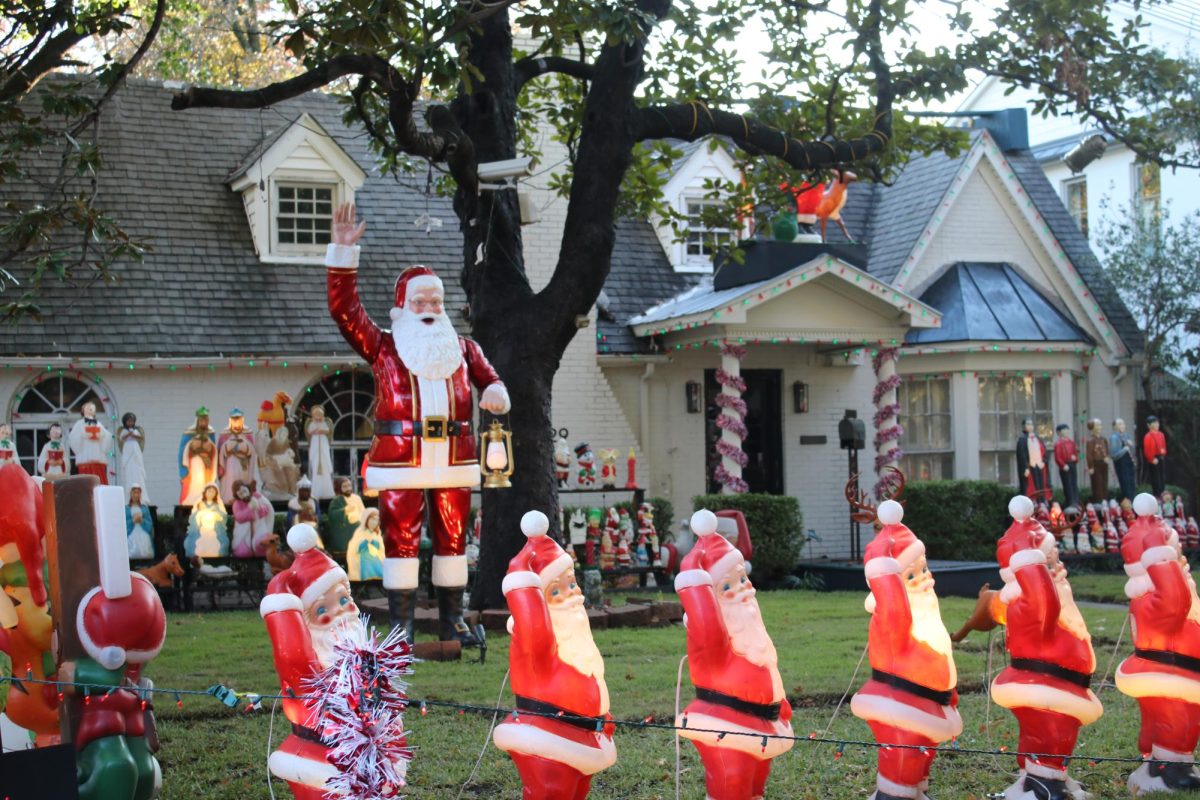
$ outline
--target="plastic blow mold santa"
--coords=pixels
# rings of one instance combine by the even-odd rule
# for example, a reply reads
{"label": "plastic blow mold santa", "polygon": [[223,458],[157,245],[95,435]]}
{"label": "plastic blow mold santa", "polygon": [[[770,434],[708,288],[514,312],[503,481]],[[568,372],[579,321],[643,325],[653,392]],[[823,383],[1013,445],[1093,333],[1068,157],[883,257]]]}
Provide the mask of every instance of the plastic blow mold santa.
{"label": "plastic blow mold santa", "polygon": [[1149,759],[1129,776],[1128,783],[1131,793],[1200,789],[1200,775],[1194,765],[1194,750],[1200,737],[1200,600],[1176,536],[1158,516],[1158,501],[1145,492],[1134,499],[1136,517],[1120,547],[1128,577],[1125,590],[1130,602],[1135,651],[1119,665],[1114,680],[1119,691],[1138,700],[1142,721],[1138,742],[1138,749]]}
{"label": "plastic blow mold santa", "polygon": [[517,710],[495,729],[493,736],[496,747],[508,753],[515,763],[523,786],[524,800],[582,800],[588,796],[592,776],[616,763],[616,752],[602,657],[593,640],[581,590],[575,579],[571,558],[547,533],[549,520],[538,510],[525,513],[520,524],[528,541],[510,564],[502,586],[511,615],[510,671]]}
{"label": "plastic blow mold santa", "polygon": [[1039,754],[1036,759],[1018,755],[1019,778],[1003,793],[1006,800],[1083,800],[1088,796],[1076,782],[1068,777],[1066,763],[1074,748],[1080,728],[1097,720],[1104,710],[1089,685],[1096,666],[1090,635],[1074,600],[1065,567],[1061,564],[1054,536],[1033,521],[1033,503],[1025,496],[1016,496],[1009,502],[1009,512],[1014,521],[997,545],[997,558],[1004,583],[999,600],[1005,605],[1006,643],[1011,662],[996,678],[991,687],[991,700],[1013,712],[1019,724],[1019,752]]}
{"label": "plastic blow mold santa", "polygon": [[[283,711],[293,729],[267,761],[271,774],[287,782],[296,800],[321,800],[326,797],[326,782],[338,773],[326,757],[330,745],[316,728],[317,700],[310,698],[309,680],[334,662],[334,647],[339,639],[364,636],[363,624],[351,595],[347,574],[317,546],[317,532],[308,524],[296,524],[287,533],[288,546],[296,553],[294,563],[271,580],[259,608],[271,640],[275,666],[283,693],[294,696],[282,700]],[[396,766],[403,773],[405,764]]]}
{"label": "plastic blow mold santa", "polygon": [[878,757],[877,789],[871,800],[926,800],[929,771],[936,752],[929,748],[957,737],[963,726],[957,709],[956,672],[949,635],[942,621],[932,575],[927,568],[924,544],[902,523],[903,507],[895,500],[885,500],[878,506],[878,520],[883,525],[864,553],[865,573],[871,592],[865,605],[872,616],[869,627],[869,657],[873,675],[851,700],[852,713],[868,722],[877,742],[907,747],[880,747]]}
{"label": "plastic blow mold santa", "polygon": [[684,559],[674,585],[686,612],[689,673],[697,695],[675,722],[681,737],[692,740],[705,766],[707,796],[712,800],[749,800],[762,797],[773,758],[792,748],[791,707],[785,696],[775,648],[765,628],[742,554],[718,530],[718,518],[709,510],[699,510],[691,517],[691,527],[697,538],[695,546]]}
{"label": "plastic blow mold santa", "polygon": [[359,300],[357,282],[358,242],[367,223],[355,224],[354,205],[343,205],[336,210],[326,260],[329,311],[347,342],[372,368],[376,389],[374,433],[364,472],[365,494],[377,492],[385,545],[384,582],[393,624],[403,625],[411,639],[414,627],[420,534],[426,509],[428,490],[434,548],[431,578],[438,595],[442,640],[455,639],[469,646],[479,643],[462,618],[463,593],[469,577],[465,550],[471,491],[480,481],[472,388],[479,390],[479,407],[494,414],[507,413],[511,404],[504,385],[476,342],[457,336],[445,311],[442,281],[429,269],[417,266],[406,269],[396,280],[390,330],[373,323]]}

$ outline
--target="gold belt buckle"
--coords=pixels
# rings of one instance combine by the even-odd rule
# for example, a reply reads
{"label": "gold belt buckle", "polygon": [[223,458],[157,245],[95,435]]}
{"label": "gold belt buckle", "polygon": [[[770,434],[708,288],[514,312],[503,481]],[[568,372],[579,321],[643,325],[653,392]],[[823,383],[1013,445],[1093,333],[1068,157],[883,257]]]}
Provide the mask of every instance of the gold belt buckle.
{"label": "gold belt buckle", "polygon": [[448,419],[444,416],[423,417],[422,424],[422,437],[425,442],[439,442],[446,441],[448,432]]}

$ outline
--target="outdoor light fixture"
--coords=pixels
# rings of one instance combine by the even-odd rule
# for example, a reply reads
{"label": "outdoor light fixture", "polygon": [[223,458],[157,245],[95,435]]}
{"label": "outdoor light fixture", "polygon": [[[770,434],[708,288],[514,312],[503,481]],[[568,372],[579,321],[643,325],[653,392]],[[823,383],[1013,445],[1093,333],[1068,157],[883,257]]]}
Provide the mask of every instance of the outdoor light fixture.
{"label": "outdoor light fixture", "polygon": [[1101,134],[1094,134],[1080,142],[1062,158],[1063,162],[1069,167],[1072,173],[1082,172],[1085,167],[1102,156],[1107,148],[1107,140]]}
{"label": "outdoor light fixture", "polygon": [[793,409],[794,413],[800,414],[808,412],[808,388],[806,383],[799,381],[795,381],[792,386],[793,394]]}
{"label": "outdoor light fixture", "polygon": [[698,382],[690,381],[685,383],[686,401],[686,408],[688,413],[699,413],[701,409],[701,386]]}
{"label": "outdoor light fixture", "polygon": [[863,420],[857,418],[856,410],[846,409],[844,418],[838,424],[840,445],[841,449],[858,450],[865,448],[865,425]]}
{"label": "outdoor light fixture", "polygon": [[504,429],[499,420],[493,420],[488,430],[480,434],[481,465],[484,476],[483,488],[511,488],[511,483],[509,479],[513,473],[512,437],[510,432]]}

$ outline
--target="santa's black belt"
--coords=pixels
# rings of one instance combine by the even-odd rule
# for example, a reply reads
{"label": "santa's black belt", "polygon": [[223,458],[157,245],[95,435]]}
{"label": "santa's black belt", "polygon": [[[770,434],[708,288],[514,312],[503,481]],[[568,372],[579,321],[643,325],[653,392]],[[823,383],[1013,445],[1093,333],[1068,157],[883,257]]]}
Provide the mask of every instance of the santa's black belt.
{"label": "santa's black belt", "polygon": [[1135,656],[1161,664],[1178,667],[1196,673],[1200,673],[1200,658],[1185,655],[1169,651],[1143,649],[1137,648],[1134,652]]}
{"label": "santa's black belt", "polygon": [[381,436],[413,436],[443,439],[447,436],[472,435],[472,424],[470,420],[464,421],[439,419],[419,420],[378,420],[374,420],[374,434]]}
{"label": "santa's black belt", "polygon": [[768,721],[778,721],[782,703],[762,704],[751,702],[713,690],[696,686],[695,691],[696,698]]}
{"label": "santa's black belt", "polygon": [[553,719],[584,730],[597,731],[605,724],[606,720],[602,717],[592,717],[580,715],[567,711],[549,703],[519,695],[515,695],[515,701],[516,709]]}
{"label": "santa's black belt", "polygon": [[320,744],[327,744],[322,738],[317,730],[293,722],[292,727],[292,734],[302,739]]}
{"label": "santa's black belt", "polygon": [[945,706],[951,703],[953,695],[952,690],[936,690],[907,680],[901,677],[872,668],[872,678],[876,681],[893,687],[922,698],[930,700],[940,705]]}
{"label": "santa's black belt", "polygon": [[1085,689],[1090,688],[1092,674],[1074,671],[1052,663],[1035,659],[1021,658],[1012,658],[1009,665],[1014,668],[1046,675],[1064,680]]}

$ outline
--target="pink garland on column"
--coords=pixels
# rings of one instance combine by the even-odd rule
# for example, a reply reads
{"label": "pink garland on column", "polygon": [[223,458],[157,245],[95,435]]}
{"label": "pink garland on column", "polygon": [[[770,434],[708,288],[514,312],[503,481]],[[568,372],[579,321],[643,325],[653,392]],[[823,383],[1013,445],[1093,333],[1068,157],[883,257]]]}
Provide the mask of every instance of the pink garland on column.
{"label": "pink garland on column", "polygon": [[[899,445],[891,449],[885,449],[889,443],[896,442],[903,436],[903,429],[898,420],[900,405],[895,401],[885,403],[884,400],[901,385],[902,380],[899,375],[893,374],[882,380],[878,378],[880,371],[886,363],[897,361],[899,354],[898,348],[879,348],[872,358],[872,366],[877,377],[877,382],[872,395],[872,402],[877,408],[872,420],[876,429],[874,444],[877,453],[875,459],[875,469],[877,474],[883,473],[873,488],[877,499],[888,495],[893,486],[895,472],[882,472],[886,466],[897,464],[903,455]],[[892,423],[883,428],[884,423],[890,419]]]}
{"label": "pink garland on column", "polygon": [[[745,381],[738,375],[731,375],[720,367],[716,372],[716,379],[719,385],[733,391],[733,396],[724,392],[718,394],[715,402],[724,411],[717,416],[716,425],[721,431],[728,431],[737,437],[739,442],[735,445],[720,439],[716,443],[715,448],[718,454],[744,467],[748,465],[750,459],[740,446],[749,433],[743,421],[748,408],[741,396],[747,389]],[[730,473],[721,463],[714,470],[714,478],[732,493],[746,493],[749,488],[745,480]],[[746,348],[726,342],[721,349],[721,354],[741,361],[746,354]]]}

